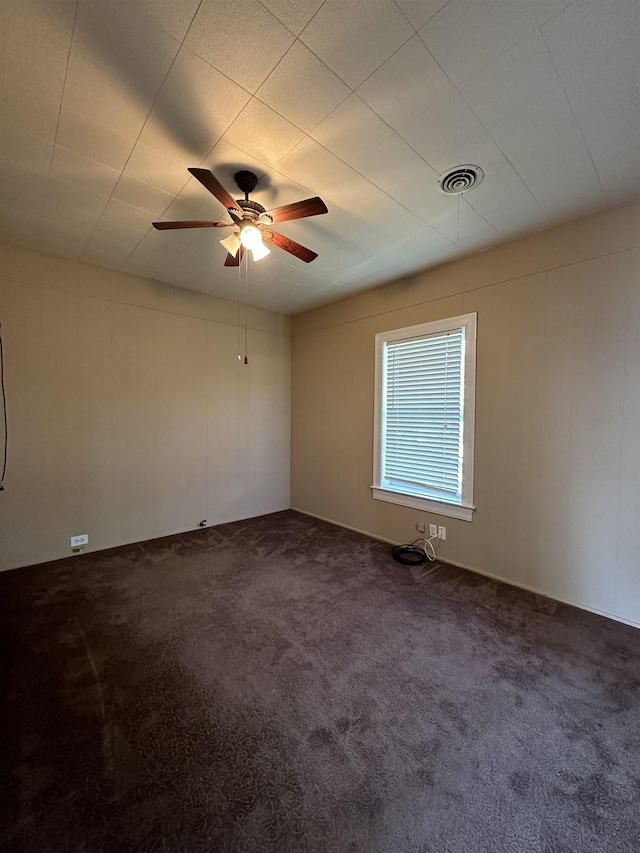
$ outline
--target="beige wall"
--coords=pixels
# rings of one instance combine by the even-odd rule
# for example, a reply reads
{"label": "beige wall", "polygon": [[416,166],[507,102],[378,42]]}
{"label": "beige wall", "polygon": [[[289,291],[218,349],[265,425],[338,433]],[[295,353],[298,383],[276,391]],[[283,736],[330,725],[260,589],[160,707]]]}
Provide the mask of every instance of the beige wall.
{"label": "beige wall", "polygon": [[9,568],[69,555],[69,536],[88,532],[90,551],[196,528],[202,518],[213,524],[280,510],[289,506],[290,413],[290,320],[277,314],[249,309],[250,364],[246,367],[237,360],[237,307],[234,303],[183,289],[9,246],[0,246],[0,320],[3,332],[9,417],[9,458],[5,491],[0,494],[0,568]]}
{"label": "beige wall", "polygon": [[[293,329],[292,420],[292,506],[397,543],[415,539],[417,521],[444,523],[449,535],[438,551],[445,559],[576,604],[640,625],[640,206],[633,204],[588,217],[412,278],[294,317]],[[375,333],[469,312],[478,312],[475,472],[475,517],[471,523],[424,513],[371,499]]]}

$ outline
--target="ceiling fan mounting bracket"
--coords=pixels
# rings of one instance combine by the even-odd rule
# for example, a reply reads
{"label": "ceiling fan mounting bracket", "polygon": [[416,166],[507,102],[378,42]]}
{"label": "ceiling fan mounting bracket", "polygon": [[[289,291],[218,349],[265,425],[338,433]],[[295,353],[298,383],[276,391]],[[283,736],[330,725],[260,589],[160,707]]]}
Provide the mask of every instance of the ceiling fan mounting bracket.
{"label": "ceiling fan mounting bracket", "polygon": [[254,191],[259,179],[253,172],[242,170],[235,173],[234,178],[237,185],[242,192],[247,196]]}

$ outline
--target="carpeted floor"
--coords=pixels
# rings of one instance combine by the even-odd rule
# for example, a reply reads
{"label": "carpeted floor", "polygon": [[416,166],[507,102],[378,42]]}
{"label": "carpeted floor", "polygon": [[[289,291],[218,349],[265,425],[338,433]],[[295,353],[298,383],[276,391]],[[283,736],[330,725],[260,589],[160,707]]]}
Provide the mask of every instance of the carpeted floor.
{"label": "carpeted floor", "polygon": [[640,850],[640,631],[450,567],[406,568],[391,560],[389,546],[288,510],[256,519],[5,573],[0,578],[2,711],[1,732],[0,849],[44,853],[178,853],[539,853],[613,853]]}

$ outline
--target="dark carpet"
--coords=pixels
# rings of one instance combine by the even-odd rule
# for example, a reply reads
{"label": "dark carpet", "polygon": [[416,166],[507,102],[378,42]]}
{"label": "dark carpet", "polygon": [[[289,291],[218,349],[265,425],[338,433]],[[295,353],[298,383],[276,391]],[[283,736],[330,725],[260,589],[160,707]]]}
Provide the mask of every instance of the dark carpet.
{"label": "dark carpet", "polygon": [[175,851],[217,853],[459,853],[633,851],[640,850],[640,631],[448,566],[406,568],[392,561],[388,545],[288,510],[265,517],[4,573],[0,578],[2,711],[1,732],[0,848],[4,851],[112,853],[124,851]]}

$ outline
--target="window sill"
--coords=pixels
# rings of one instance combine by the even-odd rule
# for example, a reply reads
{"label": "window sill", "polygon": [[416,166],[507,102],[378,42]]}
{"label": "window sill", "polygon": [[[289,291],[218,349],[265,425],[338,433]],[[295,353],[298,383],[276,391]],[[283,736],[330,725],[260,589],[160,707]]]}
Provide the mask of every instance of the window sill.
{"label": "window sill", "polygon": [[472,522],[474,507],[448,503],[429,498],[421,497],[372,486],[372,495],[374,499],[388,502],[420,510]]}

